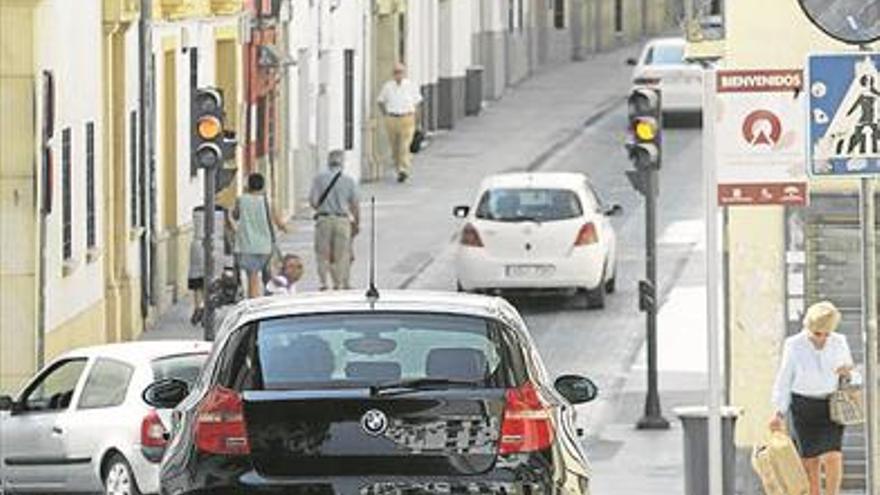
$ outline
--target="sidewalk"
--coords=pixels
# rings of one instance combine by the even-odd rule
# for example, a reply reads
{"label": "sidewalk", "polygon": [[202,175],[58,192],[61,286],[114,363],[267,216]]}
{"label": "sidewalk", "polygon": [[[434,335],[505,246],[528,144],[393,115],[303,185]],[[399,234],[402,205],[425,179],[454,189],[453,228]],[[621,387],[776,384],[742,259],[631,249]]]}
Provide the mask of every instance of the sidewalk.
{"label": "sidewalk", "polygon": [[[456,235],[456,221],[451,214],[453,205],[470,203],[483,176],[507,170],[539,169],[551,156],[554,150],[575,138],[589,121],[623,103],[629,84],[629,71],[623,68],[626,59],[637,54],[638,46],[634,45],[605,53],[595,54],[583,61],[548,68],[506,92],[502,99],[489,103],[480,117],[469,117],[457,122],[454,131],[433,134],[428,147],[414,158],[414,175],[405,185],[396,183],[393,171],[387,165],[384,177],[379,181],[362,185],[362,234],[355,239],[355,262],[352,269],[352,286],[365,287],[369,254],[370,198],[376,198],[377,256],[378,284],[380,288],[409,288]],[[318,289],[313,250],[313,224],[310,211],[302,211],[293,222],[294,232],[279,239],[280,250],[302,256],[307,272],[298,287],[301,292]],[[193,302],[187,296],[159,318],[143,335],[142,339],[199,338],[202,330],[188,324]]]}

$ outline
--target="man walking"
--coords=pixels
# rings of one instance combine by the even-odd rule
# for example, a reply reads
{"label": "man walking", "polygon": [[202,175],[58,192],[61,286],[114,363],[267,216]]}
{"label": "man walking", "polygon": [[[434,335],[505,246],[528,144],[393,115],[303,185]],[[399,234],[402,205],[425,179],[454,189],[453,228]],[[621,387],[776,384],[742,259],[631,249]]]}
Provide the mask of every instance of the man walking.
{"label": "man walking", "polygon": [[316,228],[315,233],[315,246],[319,279],[322,290],[328,290],[328,274],[331,280],[333,289],[350,289],[350,267],[352,259],[352,238],[358,233],[360,217],[358,187],[354,180],[344,173],[344,152],[340,150],[332,150],[328,157],[328,168],[315,177],[310,191],[310,204],[315,211]]}
{"label": "man walking", "polygon": [[386,128],[393,159],[398,175],[398,182],[404,182],[411,174],[411,154],[410,147],[416,127],[416,111],[423,98],[418,89],[409,79],[405,78],[405,68],[404,64],[396,63],[393,72],[393,79],[386,82],[381,90],[377,101],[382,112],[385,116]]}

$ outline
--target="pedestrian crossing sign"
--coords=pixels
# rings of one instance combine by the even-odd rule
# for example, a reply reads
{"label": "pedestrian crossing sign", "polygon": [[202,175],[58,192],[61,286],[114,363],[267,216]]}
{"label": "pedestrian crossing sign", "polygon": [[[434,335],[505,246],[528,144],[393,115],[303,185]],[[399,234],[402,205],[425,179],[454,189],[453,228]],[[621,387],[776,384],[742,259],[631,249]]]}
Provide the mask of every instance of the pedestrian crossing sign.
{"label": "pedestrian crossing sign", "polygon": [[808,132],[807,169],[812,176],[880,176],[880,53],[859,52],[845,54],[809,55],[807,66],[808,113],[809,117]]}

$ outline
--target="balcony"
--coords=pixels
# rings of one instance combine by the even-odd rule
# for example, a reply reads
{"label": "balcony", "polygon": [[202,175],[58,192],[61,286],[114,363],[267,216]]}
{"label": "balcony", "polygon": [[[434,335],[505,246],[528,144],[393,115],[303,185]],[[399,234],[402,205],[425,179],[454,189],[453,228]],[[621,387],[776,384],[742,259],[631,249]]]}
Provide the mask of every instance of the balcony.
{"label": "balcony", "polygon": [[210,10],[213,15],[234,15],[242,11],[242,0],[210,0]]}
{"label": "balcony", "polygon": [[133,22],[139,18],[140,12],[140,0],[103,0],[103,19],[106,24],[125,24]]}

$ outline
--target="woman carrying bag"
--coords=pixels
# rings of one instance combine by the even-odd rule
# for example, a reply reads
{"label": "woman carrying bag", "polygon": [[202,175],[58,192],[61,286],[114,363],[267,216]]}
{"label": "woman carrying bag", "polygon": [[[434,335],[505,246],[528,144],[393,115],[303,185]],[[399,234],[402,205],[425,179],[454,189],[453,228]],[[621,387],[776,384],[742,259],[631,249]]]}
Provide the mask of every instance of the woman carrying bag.
{"label": "woman carrying bag", "polygon": [[823,301],[809,307],[803,321],[803,331],[785,339],[781,363],[776,377],[772,399],[775,411],[769,422],[771,431],[779,431],[783,429],[785,418],[789,418],[796,444],[810,483],[810,495],[820,495],[821,470],[825,472],[825,495],[839,495],[843,468],[843,458],[841,448],[844,426],[832,419],[831,396],[836,393],[841,383],[850,381],[853,374],[853,360],[845,336],[835,332],[841,318],[840,312],[831,302]]}
{"label": "woman carrying bag", "polygon": [[246,193],[237,198],[232,215],[232,225],[235,232],[235,252],[238,258],[239,267],[246,272],[248,281],[247,290],[247,298],[259,297],[263,295],[262,275],[270,260],[275,248],[275,240],[273,224],[284,233],[288,232],[285,223],[274,209],[270,207],[264,192],[265,180],[261,174],[253,173],[248,176]]}

